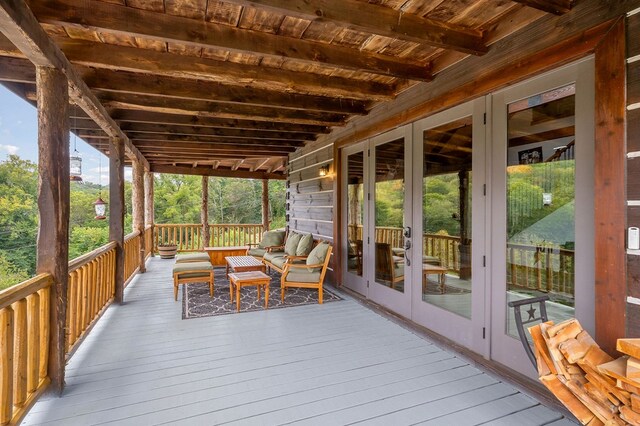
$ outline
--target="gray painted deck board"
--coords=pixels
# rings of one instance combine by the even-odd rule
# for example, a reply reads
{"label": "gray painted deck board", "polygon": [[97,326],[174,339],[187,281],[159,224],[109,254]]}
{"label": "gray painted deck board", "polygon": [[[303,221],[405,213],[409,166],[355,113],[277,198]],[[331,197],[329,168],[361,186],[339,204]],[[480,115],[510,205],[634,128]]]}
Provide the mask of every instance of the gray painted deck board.
{"label": "gray painted deck board", "polygon": [[295,424],[323,425],[344,424],[448,424],[542,425],[560,421],[556,425],[573,424],[559,414],[420,336],[416,335],[345,296],[345,301],[315,305],[196,319],[182,320],[181,301],[174,303],[170,278],[171,262],[151,258],[147,273],[137,277],[126,290],[126,304],[109,308],[73,357],[67,368],[67,386],[62,397],[46,397],[39,400],[23,421],[22,425],[91,425],[95,424],[138,425],[166,424],[179,425],[222,424],[255,425]]}

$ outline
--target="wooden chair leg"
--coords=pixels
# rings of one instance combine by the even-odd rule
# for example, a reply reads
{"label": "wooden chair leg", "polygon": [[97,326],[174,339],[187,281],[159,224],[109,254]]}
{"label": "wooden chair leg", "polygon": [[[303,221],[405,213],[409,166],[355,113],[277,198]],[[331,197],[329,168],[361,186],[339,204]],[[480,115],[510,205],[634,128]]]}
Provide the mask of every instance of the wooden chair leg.
{"label": "wooden chair leg", "polygon": [[323,304],[323,289],[322,285],[320,285],[318,291],[318,296],[319,304]]}
{"label": "wooden chair leg", "polygon": [[284,303],[286,287],[283,284],[281,287],[281,301]]}
{"label": "wooden chair leg", "polygon": [[178,291],[178,287],[179,285],[176,279],[174,282],[174,300],[177,301]]}
{"label": "wooden chair leg", "polygon": [[210,293],[210,298],[212,298],[214,294],[214,276],[212,272],[210,275],[209,281]]}

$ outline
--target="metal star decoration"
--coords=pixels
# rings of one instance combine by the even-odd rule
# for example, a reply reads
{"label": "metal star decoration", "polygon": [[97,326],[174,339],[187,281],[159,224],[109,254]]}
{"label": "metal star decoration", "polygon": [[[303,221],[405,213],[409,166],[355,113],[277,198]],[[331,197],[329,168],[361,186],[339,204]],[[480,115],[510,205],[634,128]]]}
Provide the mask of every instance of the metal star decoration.
{"label": "metal star decoration", "polygon": [[528,320],[533,320],[535,318],[535,314],[536,310],[532,305],[530,305],[530,309],[526,311],[529,315]]}

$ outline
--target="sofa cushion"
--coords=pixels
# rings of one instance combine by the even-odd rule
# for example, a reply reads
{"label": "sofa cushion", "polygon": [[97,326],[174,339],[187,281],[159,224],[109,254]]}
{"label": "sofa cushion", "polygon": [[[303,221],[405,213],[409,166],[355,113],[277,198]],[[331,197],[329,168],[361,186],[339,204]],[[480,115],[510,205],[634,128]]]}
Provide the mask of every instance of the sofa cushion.
{"label": "sofa cushion", "polygon": [[209,262],[188,262],[186,263],[178,263],[174,265],[173,269],[173,273],[186,273],[192,271],[199,271],[204,270],[206,271],[213,270],[213,265]]}
{"label": "sofa cushion", "polygon": [[286,261],[286,257],[285,256],[281,256],[279,257],[275,257],[271,260],[271,264],[277,268],[281,270],[284,268],[284,265]]}
{"label": "sofa cushion", "polygon": [[284,258],[285,254],[284,252],[280,251],[276,251],[272,252],[266,252],[263,257],[264,260],[272,263],[274,258]]}
{"label": "sofa cushion", "polygon": [[[330,246],[327,242],[322,242],[316,246],[309,254],[306,260],[306,265],[319,264],[324,263]],[[319,272],[321,268],[311,268],[310,271],[315,272]]]}
{"label": "sofa cushion", "polygon": [[307,256],[311,251],[313,247],[313,242],[314,242],[312,234],[306,234],[301,237],[296,250],[296,256]]}
{"label": "sofa cushion", "polygon": [[285,254],[293,256],[297,255],[296,254],[297,248],[301,238],[302,238],[302,234],[296,233],[298,232],[291,231],[288,236],[285,245],[284,250]]}
{"label": "sofa cushion", "polygon": [[210,258],[207,253],[197,252],[193,252],[195,253],[190,253],[178,254],[176,258],[176,263],[193,262],[210,262]]}
{"label": "sofa cushion", "polygon": [[258,247],[261,248],[271,247],[278,246],[282,246],[283,244],[286,232],[283,230],[274,230],[263,233],[262,239]]}
{"label": "sofa cushion", "polygon": [[288,274],[285,277],[285,282],[294,282],[315,283],[319,283],[321,273],[318,271],[311,272],[306,269],[302,268],[295,268],[290,270]]}
{"label": "sofa cushion", "polygon": [[266,252],[266,249],[257,247],[253,247],[255,248],[251,248],[247,251],[247,255],[257,257],[262,258]]}

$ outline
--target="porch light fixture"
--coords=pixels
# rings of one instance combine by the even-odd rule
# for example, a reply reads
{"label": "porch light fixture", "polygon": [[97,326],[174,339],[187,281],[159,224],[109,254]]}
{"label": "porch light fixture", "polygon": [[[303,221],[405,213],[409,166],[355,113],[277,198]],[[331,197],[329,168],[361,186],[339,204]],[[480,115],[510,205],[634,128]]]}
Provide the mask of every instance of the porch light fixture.
{"label": "porch light fixture", "polygon": [[[82,181],[82,159],[76,147],[77,137],[76,133],[74,133],[73,146],[73,153],[69,156],[70,164],[70,180],[78,182]],[[77,133],[77,125],[76,127],[75,122],[77,119],[77,114],[78,113],[74,114],[74,129]]]}
{"label": "porch light fixture", "polygon": [[322,177],[327,176],[329,173],[329,165],[324,165],[326,166],[321,166],[319,169],[319,176]]}
{"label": "porch light fixture", "polygon": [[94,209],[96,214],[95,219],[98,220],[102,220],[106,219],[106,210],[107,204],[101,197],[101,175],[102,177],[101,163],[102,161],[101,154],[99,151],[99,194],[98,198],[94,203]]}

